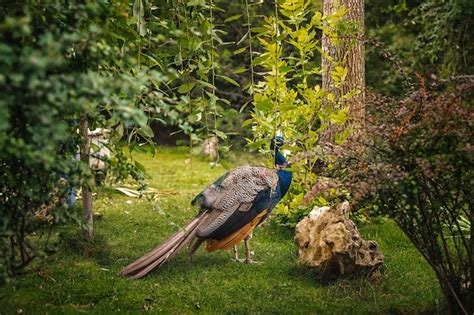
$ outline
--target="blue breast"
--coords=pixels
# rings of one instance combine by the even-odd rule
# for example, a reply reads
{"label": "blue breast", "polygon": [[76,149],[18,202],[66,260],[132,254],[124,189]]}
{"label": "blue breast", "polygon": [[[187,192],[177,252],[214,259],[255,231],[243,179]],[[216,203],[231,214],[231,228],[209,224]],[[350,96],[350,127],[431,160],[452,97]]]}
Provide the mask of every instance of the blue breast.
{"label": "blue breast", "polygon": [[288,191],[292,181],[292,172],[290,171],[282,170],[278,170],[277,173],[279,180],[279,186],[281,194],[280,199],[284,197],[284,196],[287,192]]}

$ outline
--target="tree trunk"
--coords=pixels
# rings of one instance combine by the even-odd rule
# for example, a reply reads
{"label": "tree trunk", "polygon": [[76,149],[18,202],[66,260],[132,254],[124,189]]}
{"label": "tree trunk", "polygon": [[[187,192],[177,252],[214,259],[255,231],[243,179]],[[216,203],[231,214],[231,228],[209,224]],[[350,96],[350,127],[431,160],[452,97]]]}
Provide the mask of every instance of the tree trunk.
{"label": "tree trunk", "polygon": [[[363,38],[364,34],[364,0],[324,0],[324,15],[327,16],[331,15],[335,12],[343,5],[348,11],[342,19],[354,23],[358,29],[357,34],[341,38],[337,47],[323,31],[322,44],[322,51],[334,60],[332,62],[322,55],[322,75],[323,87],[326,91],[334,94],[336,101],[343,95],[355,89],[360,92],[347,101],[346,105],[349,105],[352,123],[359,126],[363,126],[365,114],[365,69],[364,46]],[[334,71],[335,65],[340,65],[344,67],[348,70],[347,76],[341,88],[336,88],[330,73]]]}
{"label": "tree trunk", "polygon": [[[82,229],[83,235],[87,240],[91,240],[93,237],[93,223],[92,200],[92,192],[87,184],[82,184],[82,199],[83,209],[82,222],[83,224]],[[88,130],[88,123],[87,114],[84,114],[79,126],[80,132],[83,138],[83,141],[81,145],[81,161],[89,168],[90,162],[90,142]]]}

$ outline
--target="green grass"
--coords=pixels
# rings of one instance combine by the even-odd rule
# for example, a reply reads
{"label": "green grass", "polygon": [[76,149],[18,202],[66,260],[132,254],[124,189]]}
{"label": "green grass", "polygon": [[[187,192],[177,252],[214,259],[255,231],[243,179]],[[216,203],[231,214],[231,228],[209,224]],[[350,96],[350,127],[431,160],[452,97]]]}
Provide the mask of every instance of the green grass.
{"label": "green grass", "polygon": [[[151,177],[148,184],[159,191],[157,200],[134,199],[105,188],[95,200],[95,221],[96,239],[91,245],[77,240],[77,226],[71,225],[59,229],[64,239],[57,253],[42,261],[35,262],[28,273],[15,279],[0,289],[0,314],[13,314],[20,310],[25,314],[52,313],[56,314],[137,312],[142,311],[169,313],[273,313],[362,314],[399,313],[406,314],[440,312],[444,303],[436,277],[427,264],[397,227],[390,221],[383,221],[359,227],[364,237],[378,241],[386,257],[385,269],[381,281],[373,283],[364,278],[342,279],[328,284],[319,282],[312,270],[299,266],[296,262],[296,250],[293,240],[293,231],[272,223],[265,224],[257,229],[251,242],[257,260],[265,262],[261,265],[236,264],[230,260],[231,253],[220,251],[209,254],[200,248],[191,261],[183,253],[169,264],[142,280],[132,281],[116,276],[120,269],[155,246],[195,215],[197,210],[188,205],[193,196],[225,170],[221,167],[210,168],[208,163],[197,158],[189,159],[185,149],[158,148],[156,157],[141,153],[135,156],[147,169]],[[246,163],[246,157],[240,157],[237,164]]]}

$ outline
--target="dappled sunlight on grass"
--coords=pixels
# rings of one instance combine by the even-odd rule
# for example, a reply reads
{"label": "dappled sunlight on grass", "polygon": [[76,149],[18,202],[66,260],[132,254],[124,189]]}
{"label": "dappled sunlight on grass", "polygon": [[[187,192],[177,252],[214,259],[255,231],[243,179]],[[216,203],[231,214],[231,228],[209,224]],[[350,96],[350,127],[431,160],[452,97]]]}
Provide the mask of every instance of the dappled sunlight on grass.
{"label": "dappled sunlight on grass", "polygon": [[[435,312],[442,300],[438,284],[431,269],[392,221],[381,220],[371,225],[361,226],[361,232],[366,238],[377,240],[386,257],[385,270],[381,281],[373,283],[364,278],[343,279],[330,283],[321,283],[316,280],[314,270],[297,265],[293,231],[270,222],[257,229],[251,242],[256,260],[263,261],[262,265],[235,264],[230,258],[232,253],[220,251],[209,254],[202,249],[198,250],[191,261],[184,252],[172,262],[141,280],[133,281],[116,276],[120,269],[158,244],[196,214],[197,209],[190,206],[192,197],[226,170],[221,165],[211,169],[208,162],[195,156],[190,160],[185,148],[158,148],[156,157],[141,152],[133,154],[146,168],[150,176],[149,186],[157,190],[157,198],[148,200],[128,197],[109,188],[101,190],[94,201],[96,239],[91,245],[79,240],[76,224],[59,228],[63,239],[57,253],[42,262],[36,261],[30,268],[30,273],[19,277],[0,289],[0,312],[13,313],[20,309],[27,313],[51,313],[94,312],[99,313],[148,311],[170,313],[189,313],[199,311],[210,313],[385,313]],[[239,157],[239,164],[250,160],[250,156]]]}

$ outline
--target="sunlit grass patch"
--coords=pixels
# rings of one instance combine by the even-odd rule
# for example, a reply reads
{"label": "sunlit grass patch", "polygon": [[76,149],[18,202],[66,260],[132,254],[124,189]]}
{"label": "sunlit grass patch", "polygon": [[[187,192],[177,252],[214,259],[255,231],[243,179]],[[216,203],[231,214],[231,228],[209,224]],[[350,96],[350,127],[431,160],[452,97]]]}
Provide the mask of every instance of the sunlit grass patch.
{"label": "sunlit grass patch", "polygon": [[[293,231],[271,222],[256,229],[251,244],[256,257],[263,265],[244,265],[231,262],[231,252],[208,253],[200,248],[191,261],[184,252],[170,263],[141,280],[133,281],[116,276],[123,267],[158,244],[196,214],[197,209],[191,207],[190,202],[194,195],[226,170],[220,166],[212,168],[206,160],[188,155],[186,149],[160,148],[155,157],[145,153],[138,153],[134,156],[146,167],[150,175],[149,186],[157,190],[157,199],[133,198],[116,192],[112,187],[102,189],[95,198],[94,203],[96,239],[91,244],[80,240],[77,225],[71,224],[58,230],[63,240],[56,253],[43,261],[36,261],[31,267],[29,273],[19,277],[0,289],[0,313],[12,314],[21,309],[25,313],[105,313],[146,311],[169,313],[191,313],[201,311],[205,313],[357,313],[410,313],[435,312],[440,309],[443,301],[436,278],[428,265],[392,221],[380,220],[373,224],[359,227],[363,236],[377,241],[386,257],[385,269],[381,280],[375,284],[363,277],[344,279],[329,283],[320,283],[312,270],[298,265]],[[250,155],[239,159],[240,164],[252,159]]]}

